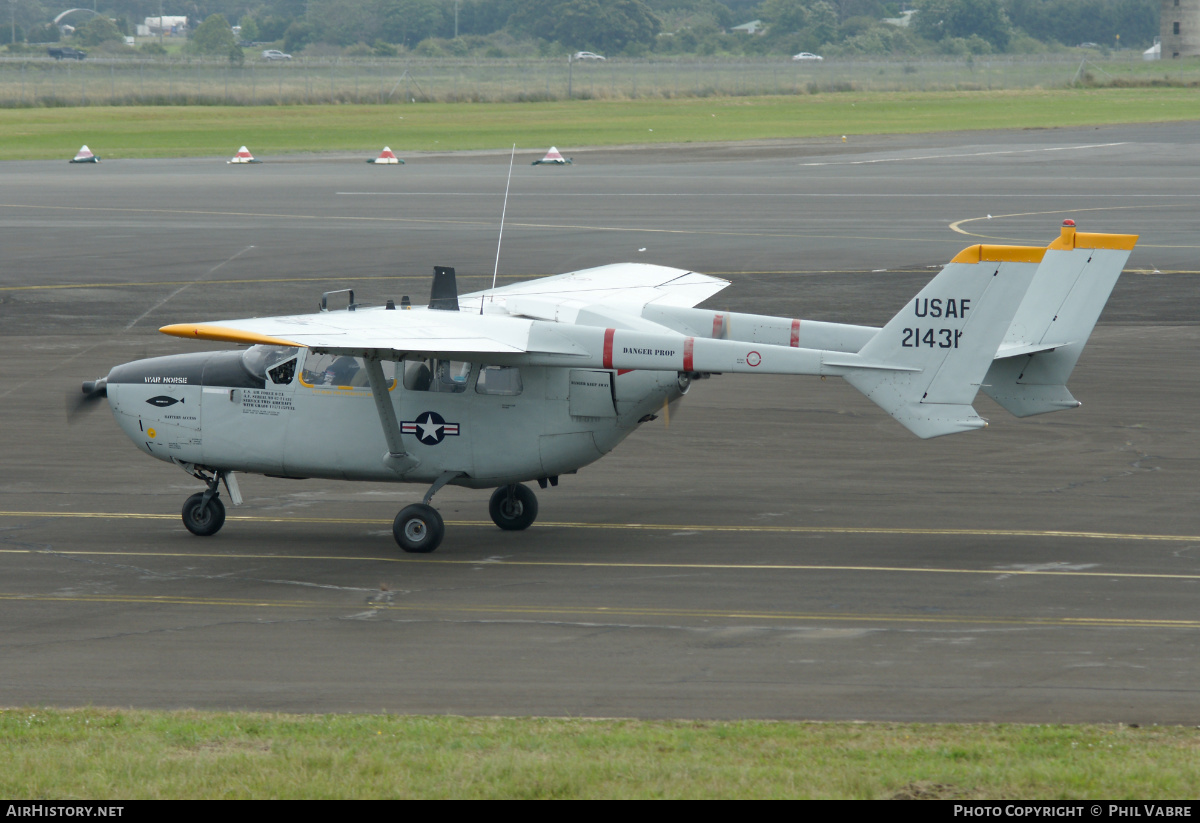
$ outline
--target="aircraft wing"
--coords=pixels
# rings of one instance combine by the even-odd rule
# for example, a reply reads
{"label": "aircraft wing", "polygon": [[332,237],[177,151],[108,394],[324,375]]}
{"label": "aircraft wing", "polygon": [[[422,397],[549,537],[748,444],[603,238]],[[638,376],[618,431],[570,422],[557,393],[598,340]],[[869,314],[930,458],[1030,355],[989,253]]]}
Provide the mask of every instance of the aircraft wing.
{"label": "aircraft wing", "polygon": [[407,353],[465,357],[529,353],[571,355],[584,353],[576,344],[533,320],[574,324],[626,326],[633,323],[661,328],[637,319],[644,306],[691,307],[728,286],[728,281],[688,271],[656,265],[623,263],[533,280],[459,296],[460,311],[431,310],[424,308],[391,311],[378,308],[265,318],[252,318],[167,326],[160,331],[178,337],[239,343],[298,346],[347,353],[379,352],[391,357]]}
{"label": "aircraft wing", "polygon": [[232,320],[165,326],[159,331],[178,337],[239,343],[296,346],[346,353],[376,352],[397,356],[407,353],[450,355],[497,355],[526,353],[577,354],[581,352],[574,344],[542,329],[534,330],[534,323],[526,319],[451,311],[435,311],[426,309],[398,310],[371,308],[354,311],[323,312],[318,314]]}
{"label": "aircraft wing", "polygon": [[693,307],[728,286],[729,281],[681,269],[649,264],[619,263],[522,282],[460,296],[459,303],[462,310],[478,309],[481,300],[517,305],[532,304],[544,305],[569,303],[578,306],[602,306],[629,311],[636,316],[649,304],[674,307]]}

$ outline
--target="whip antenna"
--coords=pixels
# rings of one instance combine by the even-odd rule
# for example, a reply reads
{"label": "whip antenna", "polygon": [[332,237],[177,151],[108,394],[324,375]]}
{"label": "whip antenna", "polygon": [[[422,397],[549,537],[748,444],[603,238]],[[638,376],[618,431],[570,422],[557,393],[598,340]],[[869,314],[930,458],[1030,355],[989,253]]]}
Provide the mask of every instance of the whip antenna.
{"label": "whip antenna", "polygon": [[[515,154],[515,142],[512,148],[512,153],[510,157],[510,168],[509,168],[501,220],[493,278],[492,289],[494,291],[496,284],[498,272],[498,266],[506,212],[507,201],[511,180],[511,176]],[[492,298],[494,301],[494,294]]]}

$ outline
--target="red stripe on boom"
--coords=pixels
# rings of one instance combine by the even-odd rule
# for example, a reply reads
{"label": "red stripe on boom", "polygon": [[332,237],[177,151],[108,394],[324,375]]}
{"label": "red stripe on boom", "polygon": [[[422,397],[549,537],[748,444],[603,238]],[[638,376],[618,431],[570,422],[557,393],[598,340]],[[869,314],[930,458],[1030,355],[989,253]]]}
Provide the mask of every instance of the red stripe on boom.
{"label": "red stripe on boom", "polygon": [[714,314],[712,336],[715,339],[722,337],[723,316],[719,314]]}
{"label": "red stripe on boom", "polygon": [[793,319],[791,327],[790,347],[799,347],[800,323],[800,319]]}
{"label": "red stripe on boom", "polygon": [[608,369],[612,369],[613,353],[613,346],[615,329],[610,328],[605,330],[603,357],[603,368]]}
{"label": "red stripe on boom", "polygon": [[694,338],[689,337],[684,340],[683,359],[683,371],[690,372],[694,371],[693,364],[693,358]]}

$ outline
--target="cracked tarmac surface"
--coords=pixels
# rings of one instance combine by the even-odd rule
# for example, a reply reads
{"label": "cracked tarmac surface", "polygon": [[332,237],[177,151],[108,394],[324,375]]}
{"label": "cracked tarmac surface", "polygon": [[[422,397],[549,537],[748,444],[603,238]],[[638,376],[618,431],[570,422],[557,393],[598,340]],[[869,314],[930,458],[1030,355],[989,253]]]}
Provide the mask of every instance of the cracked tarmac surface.
{"label": "cracked tarmac surface", "polygon": [[[103,408],[67,425],[61,399],[118,362],[197,347],[154,331],[165,323],[311,310],[322,291],[351,287],[368,303],[406,294],[424,302],[432,265],[456,265],[464,291],[490,280],[508,157],[414,157],[399,171],[319,158],[241,169],[205,161],[121,161],[83,169],[63,163],[7,163],[0,203],[0,333],[7,355],[0,392],[0,704],[523,715],[1149,723],[1197,723],[1200,566],[1198,392],[1191,365],[1200,346],[1200,235],[1194,124],[870,138],[841,148],[817,141],[748,146],[578,152],[569,169],[515,168],[500,268],[502,282],[630,259],[694,269],[732,280],[710,307],[879,325],[963,246],[980,242],[1046,244],[1068,216],[1084,229],[1142,235],[1070,386],[1083,408],[1018,422],[981,395],[976,405],[992,426],[968,435],[919,442],[841,381],[728,375],[697,383],[670,424],[648,423],[610,456],[538,494],[542,518],[527,533],[502,533],[487,520],[487,493],[447,487],[433,500],[448,522],[446,542],[430,557],[403,555],[391,540],[391,517],[425,488],[242,476],[245,501],[213,539],[192,538],[177,516],[195,481],[133,449]],[[845,153],[859,165],[801,165]]]}

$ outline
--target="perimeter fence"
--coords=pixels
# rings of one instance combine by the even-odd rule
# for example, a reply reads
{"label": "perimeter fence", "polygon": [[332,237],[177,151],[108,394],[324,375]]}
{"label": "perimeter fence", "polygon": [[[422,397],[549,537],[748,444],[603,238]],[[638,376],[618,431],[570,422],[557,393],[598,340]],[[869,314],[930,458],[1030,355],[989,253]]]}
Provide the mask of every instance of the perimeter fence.
{"label": "perimeter fence", "polygon": [[1076,83],[1104,85],[1200,85],[1200,59],[1144,62],[1136,52],[1083,62],[1078,56],[994,57],[906,60],[830,59],[820,62],[794,62],[784,59],[729,60],[703,59],[582,61],[570,63],[562,59],[306,59],[235,66],[226,61],[112,58],[55,61],[49,58],[0,58],[0,107],[122,105],[263,105],[339,103],[500,102],[579,99],[618,99],[807,94],[854,91],[913,91],[1060,88]]}

